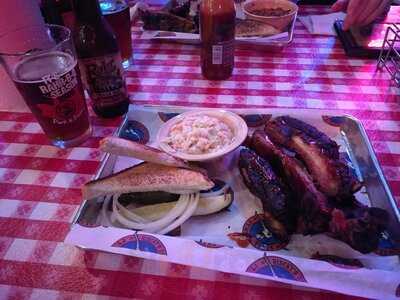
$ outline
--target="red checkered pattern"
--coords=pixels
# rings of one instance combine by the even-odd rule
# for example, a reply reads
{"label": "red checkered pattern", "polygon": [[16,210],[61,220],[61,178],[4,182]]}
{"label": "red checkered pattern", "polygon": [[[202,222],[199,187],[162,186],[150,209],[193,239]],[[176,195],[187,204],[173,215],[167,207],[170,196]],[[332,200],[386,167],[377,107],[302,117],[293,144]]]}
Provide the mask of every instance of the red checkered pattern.
{"label": "red checkered pattern", "polygon": [[[73,149],[61,150],[50,146],[32,114],[0,112],[0,299],[112,299],[116,298],[188,299],[348,299],[349,297],[320,291],[300,289],[259,279],[111,254],[80,250],[62,243],[69,229],[70,223],[81,202],[79,186],[94,174],[102,157],[97,148],[99,139],[114,132],[121,119],[103,121],[92,114],[91,120],[94,127],[94,136],[81,146]],[[197,46],[139,40],[140,28],[133,27],[134,64],[127,72],[127,84],[132,103],[236,108],[241,107],[267,107],[324,109],[351,114],[360,119],[364,124],[395,197],[400,199],[400,108],[398,90],[391,86],[386,73],[375,73],[375,60],[351,59],[346,57],[337,39],[333,37],[310,36],[301,24],[296,23],[294,42],[281,52],[267,50],[262,46],[239,46],[236,52],[236,63],[233,76],[228,81],[212,82],[202,79],[199,66],[199,50]],[[329,13],[327,8],[315,6],[301,9],[300,13]]]}

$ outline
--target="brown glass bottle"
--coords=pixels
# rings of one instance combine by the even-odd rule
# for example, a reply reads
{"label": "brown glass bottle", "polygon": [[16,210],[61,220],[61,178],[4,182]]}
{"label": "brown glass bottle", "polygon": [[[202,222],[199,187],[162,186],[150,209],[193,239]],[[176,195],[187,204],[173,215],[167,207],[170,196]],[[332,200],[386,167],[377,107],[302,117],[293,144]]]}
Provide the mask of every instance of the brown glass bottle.
{"label": "brown glass bottle", "polygon": [[215,80],[223,80],[228,78],[231,76],[234,66],[234,50],[235,28],[235,10],[233,0],[202,0],[200,7],[200,33],[202,45],[201,52],[201,67],[203,76],[208,79]]}
{"label": "brown glass bottle", "polygon": [[74,26],[75,20],[75,16],[72,7],[72,0],[40,0],[40,6],[41,12],[46,23],[51,24],[55,24],[65,26],[72,30]]}
{"label": "brown glass bottle", "polygon": [[79,67],[83,81],[91,99],[93,108],[97,115],[102,117],[109,118],[121,115],[127,112],[129,103],[124,77],[120,52],[116,38],[111,28],[102,15],[99,6],[98,0],[74,0],[74,9],[76,17],[76,22],[74,30],[74,40],[79,60]]}

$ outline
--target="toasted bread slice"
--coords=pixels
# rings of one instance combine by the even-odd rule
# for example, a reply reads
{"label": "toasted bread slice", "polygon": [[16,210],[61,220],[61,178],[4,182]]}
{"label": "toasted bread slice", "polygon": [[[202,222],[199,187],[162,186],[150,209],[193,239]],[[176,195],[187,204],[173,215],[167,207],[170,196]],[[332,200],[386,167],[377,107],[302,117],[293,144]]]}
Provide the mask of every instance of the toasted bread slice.
{"label": "toasted bread slice", "polygon": [[235,34],[236,37],[243,37],[268,36],[278,34],[280,31],[274,27],[265,23],[258,21],[250,19],[247,19],[243,20],[237,19],[236,21]]}
{"label": "toasted bread slice", "polygon": [[82,188],[83,198],[89,199],[101,196],[110,195],[120,193],[138,192],[159,191],[164,191],[179,194],[187,194],[204,190],[208,190],[214,186],[213,182],[205,175],[200,172],[188,169],[166,166],[150,163],[142,163],[142,164],[129,168],[109,176],[86,183]]}
{"label": "toasted bread slice", "polygon": [[164,152],[152,147],[117,137],[111,136],[105,138],[100,141],[100,149],[105,152],[117,155],[133,157],[147,162],[163,165],[177,167],[183,167],[188,168],[188,166],[183,160],[174,157]]}

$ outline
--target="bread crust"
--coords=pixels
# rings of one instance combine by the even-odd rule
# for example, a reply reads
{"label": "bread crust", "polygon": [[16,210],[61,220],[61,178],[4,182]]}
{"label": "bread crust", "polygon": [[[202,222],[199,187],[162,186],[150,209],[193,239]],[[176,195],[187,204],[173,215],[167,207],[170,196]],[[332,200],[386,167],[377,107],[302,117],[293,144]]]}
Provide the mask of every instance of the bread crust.
{"label": "bread crust", "polygon": [[204,190],[208,190],[214,186],[213,182],[204,174],[197,171],[184,168],[179,168],[151,163],[145,162],[106,177],[86,183],[82,188],[82,194],[85,199],[90,199],[102,196],[110,195],[118,193],[143,192],[156,191],[162,191],[179,194],[187,194]]}
{"label": "bread crust", "polygon": [[133,157],[144,161],[167,166],[180,167],[188,168],[188,166],[182,159],[176,158],[164,152],[152,147],[124,139],[116,137],[110,136],[111,137],[106,137],[100,141],[99,147],[102,151],[120,156],[124,156]]}
{"label": "bread crust", "polygon": [[274,35],[279,33],[279,30],[272,26],[262,22],[254,20],[249,19],[241,20],[238,19],[236,23],[235,33],[236,37],[244,37],[263,36],[267,36]]}

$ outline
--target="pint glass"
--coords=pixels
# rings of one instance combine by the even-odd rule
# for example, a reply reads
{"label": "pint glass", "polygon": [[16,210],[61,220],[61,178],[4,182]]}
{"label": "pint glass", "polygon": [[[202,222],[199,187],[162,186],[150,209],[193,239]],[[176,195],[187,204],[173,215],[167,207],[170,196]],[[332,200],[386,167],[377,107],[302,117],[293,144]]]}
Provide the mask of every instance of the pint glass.
{"label": "pint glass", "polygon": [[23,28],[0,37],[0,61],[5,67],[8,73],[30,109],[37,119],[41,127],[53,145],[63,148],[78,145],[91,135],[91,130],[86,103],[77,65],[77,60],[69,28],[56,25],[43,25]]}
{"label": "pint glass", "polygon": [[99,2],[102,13],[105,18],[115,33],[120,51],[121,52],[122,64],[125,69],[129,66],[131,60],[132,54],[131,24],[129,8],[125,0],[100,0]]}

